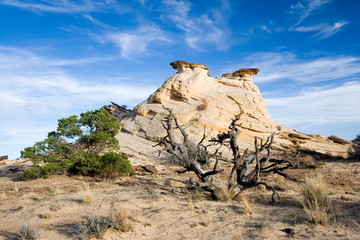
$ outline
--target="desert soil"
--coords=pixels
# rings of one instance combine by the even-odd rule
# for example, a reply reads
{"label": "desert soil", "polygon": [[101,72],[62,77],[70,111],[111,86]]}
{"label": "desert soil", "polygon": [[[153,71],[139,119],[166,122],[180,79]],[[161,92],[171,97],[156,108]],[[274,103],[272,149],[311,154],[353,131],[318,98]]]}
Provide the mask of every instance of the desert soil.
{"label": "desert soil", "polygon": [[[26,164],[19,161],[8,161],[6,165],[0,166],[0,239],[14,239],[21,226],[29,224],[38,231],[38,239],[77,239],[79,227],[84,217],[89,214],[104,216],[108,216],[114,206],[119,206],[127,210],[132,229],[125,233],[108,230],[102,239],[247,239],[360,239],[360,161],[329,160],[323,162],[319,168],[308,170],[295,170],[291,173],[300,178],[310,177],[322,174],[329,184],[332,202],[331,218],[326,227],[309,222],[305,212],[299,202],[299,184],[285,180],[279,176],[268,176],[266,180],[276,188],[280,196],[276,203],[271,203],[271,193],[261,188],[247,190],[237,199],[226,202],[210,200],[208,194],[188,189],[189,173],[178,176],[176,166],[153,163],[160,172],[153,174],[144,172],[124,178],[115,179],[111,181],[75,176],[53,176],[49,178],[29,181],[20,181],[19,175]],[[91,203],[84,203],[84,194],[90,194],[94,197]],[[286,227],[294,230],[294,234],[290,235],[283,231]]]}

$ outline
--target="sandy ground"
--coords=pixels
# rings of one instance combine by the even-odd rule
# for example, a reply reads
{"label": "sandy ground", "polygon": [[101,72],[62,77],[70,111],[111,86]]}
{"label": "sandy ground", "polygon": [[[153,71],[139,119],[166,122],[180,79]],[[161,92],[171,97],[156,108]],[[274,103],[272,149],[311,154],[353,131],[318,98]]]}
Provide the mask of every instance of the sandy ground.
{"label": "sandy ground", "polygon": [[[156,174],[145,173],[111,181],[102,181],[98,179],[82,177],[54,176],[49,178],[29,181],[20,181],[19,176],[23,163],[15,162],[10,165],[0,166],[0,239],[13,239],[24,224],[29,224],[38,231],[38,239],[77,239],[80,224],[86,214],[94,214],[107,217],[114,206],[119,206],[127,210],[132,230],[123,234],[109,229],[102,239],[259,239],[360,239],[360,161],[325,161],[321,168],[310,170],[295,170],[291,174],[301,177],[323,174],[330,186],[332,205],[330,222],[325,226],[317,225],[309,222],[306,215],[299,202],[299,185],[285,180],[277,176],[269,176],[267,180],[276,188],[281,198],[275,203],[271,203],[271,192],[258,188],[245,191],[241,198],[226,202],[210,200],[208,194],[188,189],[189,174],[177,175],[175,166],[154,164],[160,171]],[[87,185],[94,200],[90,204],[84,203],[83,196]],[[292,228],[296,234],[290,236],[281,229]],[[247,199],[249,207],[241,199]]]}

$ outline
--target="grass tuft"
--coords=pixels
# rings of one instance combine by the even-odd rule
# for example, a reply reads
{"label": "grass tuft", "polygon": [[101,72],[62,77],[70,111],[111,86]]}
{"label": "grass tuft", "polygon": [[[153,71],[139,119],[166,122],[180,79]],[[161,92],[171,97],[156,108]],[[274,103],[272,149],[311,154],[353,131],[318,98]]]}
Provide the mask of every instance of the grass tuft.
{"label": "grass tuft", "polygon": [[234,199],[236,195],[234,189],[232,188],[229,189],[225,187],[216,187],[216,188],[213,194],[215,199],[225,202],[229,202],[227,201]]}
{"label": "grass tuft", "polygon": [[188,210],[190,211],[194,210],[194,206],[192,197],[188,196],[187,195],[186,201],[187,199],[187,204],[186,205]]}
{"label": "grass tuft", "polygon": [[314,178],[307,178],[301,188],[301,197],[300,201],[311,222],[313,222],[316,224],[326,225],[330,217],[329,211],[331,206],[331,201],[329,197],[329,193],[327,184],[321,176]]}
{"label": "grass tuft", "polygon": [[245,196],[241,196],[242,204],[243,202],[244,212],[245,214],[252,215],[253,213],[248,200]]}
{"label": "grass tuft", "polygon": [[117,230],[123,232],[127,232],[132,229],[132,227],[128,222],[129,217],[128,210],[119,206],[115,206],[117,207],[112,208],[110,215],[111,223],[112,223],[112,227]]}
{"label": "grass tuft", "polygon": [[82,189],[82,200],[84,204],[91,205],[92,201],[93,203],[94,198],[92,194],[88,185],[84,182],[83,182],[85,187],[86,188]]}

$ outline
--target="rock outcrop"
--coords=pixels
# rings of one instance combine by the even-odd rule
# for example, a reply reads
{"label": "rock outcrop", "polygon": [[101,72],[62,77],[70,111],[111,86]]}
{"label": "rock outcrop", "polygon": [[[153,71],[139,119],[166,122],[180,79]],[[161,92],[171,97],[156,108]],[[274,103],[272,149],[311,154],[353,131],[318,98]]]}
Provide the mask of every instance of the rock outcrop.
{"label": "rock outcrop", "polygon": [[241,69],[229,74],[223,74],[221,78],[212,78],[208,72],[209,68],[201,64],[182,61],[177,61],[170,64],[173,68],[179,70],[176,74],[166,79],[163,85],[146,100],[138,105],[130,112],[112,105],[106,108],[121,121],[122,129],[122,134],[127,133],[156,143],[160,138],[166,134],[161,122],[168,113],[163,107],[171,108],[181,125],[187,125],[186,129],[190,137],[196,141],[201,138],[205,130],[209,138],[227,130],[232,117],[242,111],[241,123],[240,146],[244,149],[253,147],[254,135],[263,138],[274,132],[276,133],[274,148],[279,151],[286,152],[292,152],[303,151],[343,157],[347,156],[350,144],[345,141],[341,142],[337,139],[329,139],[325,136],[304,134],[277,123],[267,111],[265,103],[258,88],[252,80],[253,76],[258,73],[259,69]]}

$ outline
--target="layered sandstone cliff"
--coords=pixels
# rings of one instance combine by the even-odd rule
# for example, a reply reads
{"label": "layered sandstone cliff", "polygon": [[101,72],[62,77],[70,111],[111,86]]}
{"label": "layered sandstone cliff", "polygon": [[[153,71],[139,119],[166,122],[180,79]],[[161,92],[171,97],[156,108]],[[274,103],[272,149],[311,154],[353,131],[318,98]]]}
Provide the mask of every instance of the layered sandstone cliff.
{"label": "layered sandstone cliff", "polygon": [[273,120],[267,111],[265,103],[258,88],[252,80],[253,76],[258,73],[259,69],[241,69],[229,74],[223,74],[221,78],[214,78],[209,76],[208,67],[197,63],[188,63],[184,61],[177,61],[170,64],[173,68],[177,69],[177,73],[167,79],[162,86],[145,101],[136,106],[131,112],[114,105],[106,107],[113,115],[117,116],[122,125],[122,135],[127,134],[145,139],[151,144],[166,134],[161,122],[168,113],[163,107],[171,108],[181,124],[186,125],[186,129],[190,136],[195,141],[201,138],[205,130],[209,138],[227,130],[232,117],[242,111],[241,124],[241,133],[239,139],[241,149],[252,148],[254,136],[264,138],[275,131],[276,134],[274,148],[279,151],[291,152],[302,151],[346,157],[350,144],[345,141],[340,143],[324,136],[303,134],[280,124]]}

